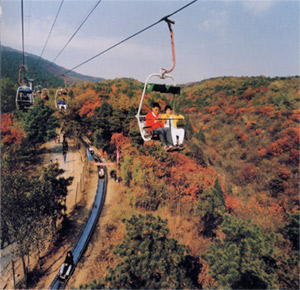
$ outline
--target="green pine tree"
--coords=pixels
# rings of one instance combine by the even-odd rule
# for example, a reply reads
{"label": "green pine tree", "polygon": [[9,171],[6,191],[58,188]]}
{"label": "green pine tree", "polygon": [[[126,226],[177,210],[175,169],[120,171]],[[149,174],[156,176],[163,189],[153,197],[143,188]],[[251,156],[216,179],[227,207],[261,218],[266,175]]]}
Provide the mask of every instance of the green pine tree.
{"label": "green pine tree", "polygon": [[16,108],[16,101],[15,103],[17,87],[15,83],[13,82],[8,78],[5,78],[1,80],[1,111],[2,113],[11,112],[15,110]]}
{"label": "green pine tree", "polygon": [[282,234],[285,239],[283,240],[285,250],[288,246],[286,239],[290,241],[291,249],[287,252],[280,252],[276,258],[278,261],[278,265],[277,274],[281,289],[300,289],[299,270],[299,228],[299,211],[294,213],[288,214],[288,223],[284,227],[280,227],[279,230],[280,234]]}
{"label": "green pine tree", "polygon": [[222,226],[222,230],[225,236],[224,240],[216,239],[207,252],[203,257],[207,261],[211,268],[211,275],[217,282],[216,286],[220,289],[273,289],[275,286],[275,273],[273,268],[276,263],[272,257],[274,248],[272,238],[263,234],[259,227],[230,216],[226,214]]}
{"label": "green pine tree", "polygon": [[32,146],[36,147],[50,140],[56,136],[56,130],[59,126],[58,119],[53,115],[54,111],[55,110],[44,104],[43,100],[39,99],[35,104],[32,110],[29,111],[25,116],[24,120],[25,124],[24,125],[24,129],[26,133],[28,141]]}
{"label": "green pine tree", "polygon": [[218,226],[222,223],[223,219],[223,215],[226,211],[225,203],[222,189],[217,178],[213,187],[208,188],[204,190],[204,192],[200,195],[196,205],[196,213],[200,216],[200,220],[204,223],[204,228],[202,232],[204,236],[211,237],[215,237],[215,232]]}
{"label": "green pine tree", "polygon": [[113,113],[113,109],[111,105],[106,102],[104,102],[100,107],[96,107],[94,111],[95,115],[92,117],[91,124],[92,128],[95,133],[94,132],[94,137],[95,147],[98,143],[98,146],[103,147],[108,146],[111,139],[112,134],[110,126],[110,121]]}
{"label": "green pine tree", "polygon": [[199,266],[196,260],[190,256],[187,246],[179,245],[175,239],[171,239],[167,237],[169,230],[167,227],[167,221],[163,220],[159,217],[155,218],[151,213],[145,216],[139,215],[123,221],[126,223],[126,235],[123,242],[115,248],[114,253],[122,259],[114,269],[110,269],[110,273],[105,278],[105,284],[107,288],[124,289],[159,289],[163,288],[170,289],[195,288],[199,287],[197,280]]}

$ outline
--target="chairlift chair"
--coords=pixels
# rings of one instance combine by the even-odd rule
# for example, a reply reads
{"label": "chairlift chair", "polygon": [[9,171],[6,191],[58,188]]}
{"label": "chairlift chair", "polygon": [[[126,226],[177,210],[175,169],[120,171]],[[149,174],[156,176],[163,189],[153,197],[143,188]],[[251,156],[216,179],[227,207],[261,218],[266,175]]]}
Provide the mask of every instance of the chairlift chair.
{"label": "chairlift chair", "polygon": [[[138,123],[141,136],[144,141],[149,141],[154,139],[152,129],[146,126],[146,115],[142,115],[141,112],[146,91],[155,91],[160,93],[169,94],[173,94],[173,104],[174,102],[173,108],[175,112],[175,98],[177,94],[180,94],[180,87],[176,86],[176,82],[174,76],[168,74],[173,71],[176,62],[175,59],[175,50],[173,33],[172,26],[175,22],[167,18],[162,19],[167,22],[170,33],[171,38],[172,58],[172,66],[169,70],[163,69],[160,70],[160,73],[156,73],[150,74],[147,78],[145,82],[143,91],[138,111],[135,117],[137,118]],[[149,83],[149,82],[152,77],[157,77],[161,79],[170,79],[174,82],[172,85]]]}
{"label": "chairlift chair", "polygon": [[[175,96],[175,95],[180,94],[180,87],[176,86],[176,82],[174,76],[162,73],[151,73],[147,78],[145,82],[141,99],[138,111],[135,117],[137,118],[138,123],[141,136],[143,140],[147,142],[148,141],[153,140],[154,137],[151,130],[149,132],[149,127],[146,126],[146,115],[142,114],[142,109],[145,96],[146,92],[151,92],[155,91],[164,94],[173,94],[173,100],[175,105]],[[149,82],[151,78],[156,77],[157,77],[161,79],[164,79],[169,78],[173,81],[172,85],[163,84],[151,83]]]}
{"label": "chairlift chair", "polygon": [[33,90],[34,94],[41,94],[42,90],[42,86],[41,85],[37,85],[33,87],[35,88]]}
{"label": "chairlift chair", "polygon": [[18,87],[16,95],[16,105],[17,109],[24,110],[32,109],[34,104],[34,98],[32,88],[25,85],[21,85],[23,86]]}
{"label": "chairlift chair", "polygon": [[47,88],[43,88],[41,91],[41,99],[43,99],[46,103],[49,99],[48,90]]}
{"label": "chairlift chair", "polygon": [[59,110],[63,109],[67,110],[67,108],[68,104],[65,101],[59,98],[63,98],[63,99],[67,96],[68,92],[66,88],[60,88],[58,89],[57,90],[55,96],[55,101],[54,99],[55,105],[55,107],[59,109]]}

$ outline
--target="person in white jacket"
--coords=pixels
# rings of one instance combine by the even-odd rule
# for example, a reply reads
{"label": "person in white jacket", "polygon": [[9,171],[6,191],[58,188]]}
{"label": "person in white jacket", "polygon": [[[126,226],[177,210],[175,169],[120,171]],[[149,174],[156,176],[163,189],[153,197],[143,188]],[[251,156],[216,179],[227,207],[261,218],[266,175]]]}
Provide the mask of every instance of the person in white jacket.
{"label": "person in white jacket", "polygon": [[177,128],[177,124],[179,120],[183,120],[184,119],[184,115],[177,115],[173,114],[173,110],[171,106],[167,105],[165,108],[165,114],[162,114],[161,117],[164,121],[164,127],[169,128],[171,129],[171,133],[173,144],[173,146],[178,147],[181,149],[184,149],[183,140],[184,142],[185,130],[182,128]]}

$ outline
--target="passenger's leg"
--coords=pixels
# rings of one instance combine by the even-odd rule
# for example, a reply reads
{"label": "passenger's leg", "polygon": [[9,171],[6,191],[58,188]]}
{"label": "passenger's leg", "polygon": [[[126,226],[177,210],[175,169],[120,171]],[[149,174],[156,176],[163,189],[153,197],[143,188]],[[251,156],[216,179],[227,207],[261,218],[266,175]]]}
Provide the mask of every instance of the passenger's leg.
{"label": "passenger's leg", "polygon": [[171,138],[173,138],[172,133],[173,135],[172,129],[168,128],[164,128],[166,136],[167,145],[169,146],[173,146],[177,143],[174,143],[174,140]]}
{"label": "passenger's leg", "polygon": [[60,274],[63,274],[65,266],[64,262],[61,267]]}
{"label": "passenger's leg", "polygon": [[176,146],[177,144],[177,136],[176,129],[171,128],[173,129],[171,129],[171,134],[173,145]]}
{"label": "passenger's leg", "polygon": [[163,146],[166,146],[166,135],[164,129],[165,128],[158,128],[154,130],[153,133],[157,135],[158,135],[159,138]]}
{"label": "passenger's leg", "polygon": [[183,128],[179,128],[181,129],[177,129],[177,134],[179,137],[179,144],[182,144],[184,140],[184,138],[185,132]]}
{"label": "passenger's leg", "polygon": [[68,269],[66,273],[67,276],[69,276],[72,266],[73,265],[69,265]]}

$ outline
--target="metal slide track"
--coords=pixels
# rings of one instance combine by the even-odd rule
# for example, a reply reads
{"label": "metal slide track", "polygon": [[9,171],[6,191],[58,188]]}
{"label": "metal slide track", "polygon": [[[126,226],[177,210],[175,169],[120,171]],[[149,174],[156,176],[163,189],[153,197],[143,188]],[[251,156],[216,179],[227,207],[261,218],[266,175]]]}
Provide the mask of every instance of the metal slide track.
{"label": "metal slide track", "polygon": [[54,279],[49,288],[50,289],[64,289],[64,287],[67,283],[73,272],[77,264],[85,250],[96,225],[104,204],[107,186],[107,170],[105,170],[105,178],[102,180],[99,179],[98,186],[94,202],[90,212],[89,218],[76,243],[72,250],[72,252],[74,259],[74,265],[69,276],[67,280],[63,281],[59,280],[58,274]]}

